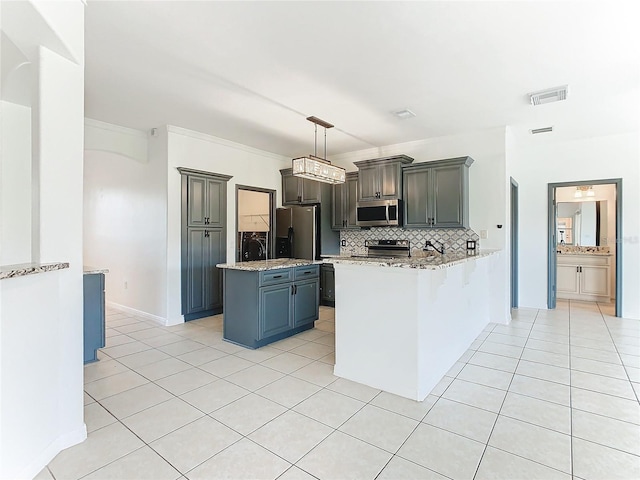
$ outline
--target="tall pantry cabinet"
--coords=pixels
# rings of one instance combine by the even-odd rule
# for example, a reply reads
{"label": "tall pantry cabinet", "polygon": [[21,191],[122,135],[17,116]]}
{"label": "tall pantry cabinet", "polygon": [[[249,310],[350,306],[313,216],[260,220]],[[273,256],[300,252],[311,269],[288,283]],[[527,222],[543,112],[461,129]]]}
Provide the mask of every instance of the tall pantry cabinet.
{"label": "tall pantry cabinet", "polygon": [[184,168],[177,168],[181,174],[182,208],[181,274],[182,280],[182,312],[186,321],[222,313],[222,273],[215,265],[226,261],[226,201],[228,176]]}

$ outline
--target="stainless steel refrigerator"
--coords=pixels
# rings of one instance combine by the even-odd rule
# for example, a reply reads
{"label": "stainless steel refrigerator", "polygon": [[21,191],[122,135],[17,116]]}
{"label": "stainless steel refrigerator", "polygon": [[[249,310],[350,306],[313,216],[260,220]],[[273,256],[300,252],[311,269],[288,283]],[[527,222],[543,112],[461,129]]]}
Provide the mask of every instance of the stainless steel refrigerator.
{"label": "stainless steel refrigerator", "polygon": [[319,207],[314,205],[307,206],[297,206],[286,208],[278,208],[276,211],[276,258],[284,258],[318,259],[320,254],[320,232]]}

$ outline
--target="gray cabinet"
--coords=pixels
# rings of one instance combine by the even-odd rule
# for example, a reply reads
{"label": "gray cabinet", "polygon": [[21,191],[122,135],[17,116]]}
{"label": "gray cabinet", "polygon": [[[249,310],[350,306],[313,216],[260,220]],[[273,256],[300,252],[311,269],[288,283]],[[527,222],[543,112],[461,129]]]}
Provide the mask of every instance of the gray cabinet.
{"label": "gray cabinet", "polygon": [[218,180],[198,175],[189,175],[188,180],[187,193],[188,197],[187,202],[188,207],[187,212],[187,221],[189,227],[199,227],[203,226],[222,227],[222,223],[224,215],[221,209],[221,205],[226,205],[225,198],[226,191],[223,187],[224,183]]}
{"label": "gray cabinet", "polygon": [[402,198],[402,166],[413,162],[412,158],[405,155],[399,155],[385,158],[355,162],[354,163],[358,168],[358,201],[367,201],[383,199],[395,199]]}
{"label": "gray cabinet", "polygon": [[333,264],[327,264],[329,263],[321,265],[320,276],[320,301],[321,305],[335,307],[335,273]]}
{"label": "gray cabinet", "polygon": [[422,163],[403,167],[404,227],[409,228],[422,228],[426,227],[441,228],[469,228],[469,166],[474,162],[470,156]]}
{"label": "gray cabinet", "polygon": [[294,176],[291,169],[280,170],[282,177],[282,205],[293,205],[321,203],[322,195],[322,186],[321,182]]}
{"label": "gray cabinet", "polygon": [[186,321],[221,313],[223,305],[222,290],[222,273],[215,265],[226,261],[226,186],[230,176],[216,174],[183,168],[178,168],[182,176],[182,260],[181,264],[182,284],[182,312]]}
{"label": "gray cabinet", "polygon": [[84,352],[84,363],[97,361],[97,349],[105,347],[105,276],[103,273],[83,274],[83,330]]}
{"label": "gray cabinet", "polygon": [[358,172],[350,172],[346,174],[346,183],[333,185],[332,206],[332,229],[336,230],[360,228],[356,226],[356,212],[358,184]]}
{"label": "gray cabinet", "polygon": [[223,334],[225,340],[251,348],[257,348],[313,327],[319,313],[319,267],[315,265],[280,269],[259,272],[230,269],[225,270],[225,285],[224,294],[225,308]]}

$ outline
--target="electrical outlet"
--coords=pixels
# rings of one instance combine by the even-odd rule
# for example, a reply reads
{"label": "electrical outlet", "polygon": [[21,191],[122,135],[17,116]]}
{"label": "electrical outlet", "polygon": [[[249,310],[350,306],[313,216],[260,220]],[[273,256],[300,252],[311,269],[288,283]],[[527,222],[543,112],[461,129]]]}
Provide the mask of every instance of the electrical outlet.
{"label": "electrical outlet", "polygon": [[341,245],[342,247],[346,247],[346,240],[344,239],[342,240],[341,241]]}
{"label": "electrical outlet", "polygon": [[480,238],[483,239],[487,239],[488,237],[488,231],[486,230],[481,230],[480,233]]}
{"label": "electrical outlet", "polygon": [[128,282],[126,281],[124,281],[124,289],[128,289]]}

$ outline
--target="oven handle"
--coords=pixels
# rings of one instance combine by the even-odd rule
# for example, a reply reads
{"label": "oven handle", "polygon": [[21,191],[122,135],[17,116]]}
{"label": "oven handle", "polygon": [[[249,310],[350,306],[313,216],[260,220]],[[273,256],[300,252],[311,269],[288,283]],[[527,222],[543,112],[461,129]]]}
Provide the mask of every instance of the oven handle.
{"label": "oven handle", "polygon": [[390,206],[388,205],[387,204],[385,210],[387,226],[389,223],[389,210]]}

